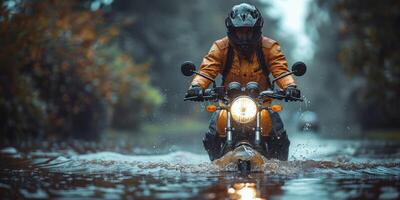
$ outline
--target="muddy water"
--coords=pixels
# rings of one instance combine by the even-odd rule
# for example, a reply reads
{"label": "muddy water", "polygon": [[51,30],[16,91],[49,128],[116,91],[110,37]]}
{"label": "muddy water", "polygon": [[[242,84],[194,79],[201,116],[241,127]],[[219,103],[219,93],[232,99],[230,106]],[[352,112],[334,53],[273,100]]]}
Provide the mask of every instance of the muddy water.
{"label": "muddy water", "polygon": [[42,148],[27,149],[15,147],[7,147],[2,149],[0,155],[0,189],[1,199],[69,199],[73,198],[84,199],[400,199],[400,143],[392,141],[370,141],[334,140],[322,139],[312,136],[304,136],[292,139],[290,160],[286,162],[274,160],[269,161],[265,164],[263,173],[255,173],[245,176],[230,172],[226,172],[209,162],[206,155],[185,150],[175,151],[157,155],[151,154],[145,149],[141,151],[136,149],[130,153],[123,151],[118,151],[90,150],[77,150],[73,148],[54,149]]}

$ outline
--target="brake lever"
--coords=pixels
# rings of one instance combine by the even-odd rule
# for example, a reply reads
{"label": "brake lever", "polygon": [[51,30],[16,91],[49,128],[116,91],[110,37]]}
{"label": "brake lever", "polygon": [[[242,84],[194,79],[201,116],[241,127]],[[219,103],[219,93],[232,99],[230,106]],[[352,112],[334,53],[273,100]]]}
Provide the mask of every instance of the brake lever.
{"label": "brake lever", "polygon": [[266,98],[264,97],[274,98],[275,93],[273,92],[275,91],[267,90],[266,91],[262,91],[259,95],[259,98]]}
{"label": "brake lever", "polygon": [[302,98],[288,97],[287,97],[283,91],[268,91],[270,92],[265,92],[261,94],[261,97],[267,97],[280,100],[284,100],[288,101],[291,100],[303,102],[304,100]]}
{"label": "brake lever", "polygon": [[281,100],[290,101],[298,101],[302,102],[305,101],[301,98],[291,97],[286,96],[285,92],[282,90],[278,90],[280,91],[276,91],[274,95],[275,95],[277,99]]}
{"label": "brake lever", "polygon": [[[193,101],[191,100],[197,101],[202,101],[204,100],[201,100],[199,98],[198,96],[194,96],[190,97],[186,97],[185,96],[184,101]],[[195,99],[198,99],[200,100],[197,100]]]}
{"label": "brake lever", "polygon": [[285,99],[290,100],[291,100],[303,102],[305,100],[301,98],[289,97]]}

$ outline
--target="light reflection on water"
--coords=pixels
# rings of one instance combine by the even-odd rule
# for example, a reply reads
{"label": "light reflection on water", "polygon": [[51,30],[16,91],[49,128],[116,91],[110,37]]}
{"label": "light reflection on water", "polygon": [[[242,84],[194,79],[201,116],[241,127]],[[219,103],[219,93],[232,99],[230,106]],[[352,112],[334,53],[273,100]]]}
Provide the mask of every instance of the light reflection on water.
{"label": "light reflection on water", "polygon": [[270,161],[265,165],[264,173],[253,173],[247,176],[243,176],[233,173],[220,171],[218,167],[210,163],[206,155],[180,151],[162,155],[126,155],[114,152],[103,151],[95,153],[78,153],[70,151],[54,151],[48,152],[40,150],[24,152],[14,148],[7,148],[0,151],[0,193],[2,197],[11,199],[20,198],[67,198],[134,199],[311,199],[347,199],[351,198],[372,199],[400,199],[400,178],[399,145],[395,143],[368,141],[363,143],[351,141],[303,139],[292,140],[292,157],[288,162]]}
{"label": "light reflection on water", "polygon": [[258,196],[261,195],[257,192],[256,185],[255,183],[236,183],[226,191],[228,193],[230,198],[233,199],[244,200],[263,199]]}

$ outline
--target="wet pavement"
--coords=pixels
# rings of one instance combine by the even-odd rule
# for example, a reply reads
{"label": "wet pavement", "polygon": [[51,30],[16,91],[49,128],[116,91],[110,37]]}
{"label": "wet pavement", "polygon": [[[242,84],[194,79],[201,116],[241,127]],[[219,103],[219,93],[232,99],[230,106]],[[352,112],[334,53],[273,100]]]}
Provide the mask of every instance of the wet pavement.
{"label": "wet pavement", "polygon": [[82,199],[400,199],[400,143],[395,141],[361,140],[363,141],[322,139],[312,135],[291,138],[290,160],[286,162],[272,160],[267,162],[262,173],[254,173],[247,175],[242,175],[232,172],[226,172],[209,162],[205,154],[183,149],[155,155],[151,150],[135,148],[128,150],[114,150],[97,148],[94,143],[89,149],[72,147],[54,148],[36,147],[32,149],[15,147],[7,147],[2,149],[0,153],[0,189],[1,199],[69,199],[73,198]]}

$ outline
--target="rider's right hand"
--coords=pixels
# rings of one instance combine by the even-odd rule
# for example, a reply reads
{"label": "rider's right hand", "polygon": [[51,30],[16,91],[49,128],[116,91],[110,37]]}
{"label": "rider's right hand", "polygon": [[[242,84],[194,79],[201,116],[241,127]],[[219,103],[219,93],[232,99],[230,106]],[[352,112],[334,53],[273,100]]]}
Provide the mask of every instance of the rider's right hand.
{"label": "rider's right hand", "polygon": [[296,100],[300,98],[301,98],[300,91],[297,87],[296,85],[289,85],[284,92],[285,92],[285,94],[287,98],[284,100],[289,101],[291,101]]}
{"label": "rider's right hand", "polygon": [[203,93],[203,89],[200,86],[196,85],[192,85],[188,90],[185,96],[185,98],[195,97],[199,97],[197,98],[192,99],[195,100],[200,101],[202,97]]}

